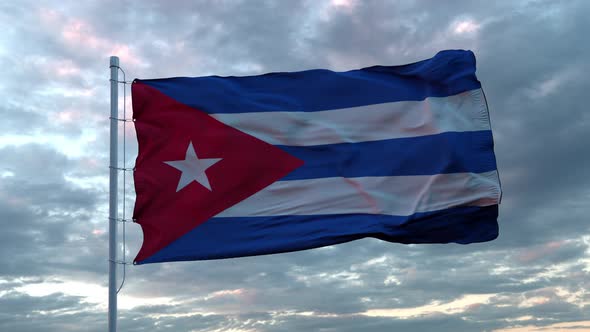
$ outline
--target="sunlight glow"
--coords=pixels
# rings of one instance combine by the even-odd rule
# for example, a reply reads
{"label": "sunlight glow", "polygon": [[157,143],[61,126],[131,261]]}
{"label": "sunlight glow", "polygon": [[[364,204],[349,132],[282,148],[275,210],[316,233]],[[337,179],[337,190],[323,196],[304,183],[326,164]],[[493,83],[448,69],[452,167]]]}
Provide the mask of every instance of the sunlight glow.
{"label": "sunlight glow", "polygon": [[331,0],[331,5],[335,7],[339,7],[344,9],[351,10],[357,5],[357,1],[355,0]]}
{"label": "sunlight glow", "polygon": [[236,289],[232,290],[223,290],[214,292],[208,295],[203,299],[208,300],[221,297],[234,296],[240,296],[244,294],[244,289]]}
{"label": "sunlight glow", "polygon": [[507,328],[494,330],[494,332],[543,332],[547,331],[558,332],[569,332],[573,331],[580,332],[590,332],[590,321],[580,321],[576,322],[559,323],[550,325],[542,326],[536,326],[532,325],[511,327]]}
{"label": "sunlight glow", "polygon": [[490,298],[496,294],[470,294],[446,303],[440,303],[439,301],[435,301],[429,304],[423,306],[411,308],[374,309],[367,310],[363,315],[371,317],[387,317],[405,319],[415,317],[426,316],[437,313],[450,314],[456,314],[464,312],[475,305],[488,303]]}
{"label": "sunlight glow", "polygon": [[[28,283],[14,289],[15,291],[26,294],[33,297],[42,297],[54,294],[62,294],[68,296],[72,296],[81,297],[83,302],[92,304],[96,304],[98,309],[103,310],[107,307],[107,299],[108,291],[107,287],[92,283],[69,280],[64,280],[55,278],[49,281],[38,283]],[[124,294],[119,295],[118,307],[121,309],[131,309],[139,306],[162,305],[170,305],[174,304],[172,298],[164,297],[137,297]]]}
{"label": "sunlight glow", "polygon": [[465,19],[467,20],[462,20],[455,22],[452,26],[452,30],[455,34],[459,35],[464,34],[470,34],[474,33],[478,31],[480,27],[480,24],[471,19]]}

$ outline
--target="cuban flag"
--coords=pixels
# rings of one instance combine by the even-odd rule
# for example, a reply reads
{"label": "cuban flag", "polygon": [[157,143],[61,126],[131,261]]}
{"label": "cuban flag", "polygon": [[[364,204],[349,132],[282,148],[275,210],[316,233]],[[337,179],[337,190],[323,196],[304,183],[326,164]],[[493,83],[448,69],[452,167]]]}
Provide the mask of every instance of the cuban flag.
{"label": "cuban flag", "polygon": [[333,245],[366,237],[401,243],[470,243],[494,240],[498,234],[498,206],[501,194],[488,111],[481,85],[475,75],[475,57],[471,51],[451,50],[440,52],[430,59],[402,66],[377,66],[343,72],[320,70],[276,73],[244,77],[182,77],[161,79],[135,80],[132,86],[132,99],[139,149],[134,176],[136,193],[134,219],[142,227],[144,241],[134,263],[139,264],[171,261],[204,260],[287,252]]}

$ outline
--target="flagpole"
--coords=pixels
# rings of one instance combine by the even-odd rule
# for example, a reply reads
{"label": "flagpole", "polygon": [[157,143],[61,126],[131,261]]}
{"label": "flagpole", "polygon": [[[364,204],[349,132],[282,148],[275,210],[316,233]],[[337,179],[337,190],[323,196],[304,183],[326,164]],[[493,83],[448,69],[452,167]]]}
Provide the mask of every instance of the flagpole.
{"label": "flagpole", "polygon": [[118,190],[118,88],[118,80],[119,58],[115,56],[110,56],[110,81],[111,85],[110,114],[110,165],[109,188],[109,284],[108,307],[108,332],[116,332],[117,318],[117,287],[116,282],[117,278],[116,274],[117,266],[117,228],[118,206],[117,194]]}

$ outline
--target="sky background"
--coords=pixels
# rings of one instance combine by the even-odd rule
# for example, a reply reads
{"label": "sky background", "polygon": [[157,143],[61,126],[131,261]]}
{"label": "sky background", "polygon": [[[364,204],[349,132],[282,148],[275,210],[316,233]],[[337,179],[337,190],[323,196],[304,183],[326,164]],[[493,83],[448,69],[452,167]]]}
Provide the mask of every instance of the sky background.
{"label": "sky background", "polygon": [[[0,2],[0,117],[0,331],[106,331],[107,323],[109,100],[109,56],[118,55],[128,79],[178,76],[243,75],[322,68],[346,70],[378,64],[395,65],[429,58],[442,49],[472,49],[478,60],[477,74],[487,95],[496,145],[495,149],[504,192],[499,218],[500,236],[493,242],[469,245],[401,245],[366,239],[332,247],[286,254],[215,261],[154,264],[127,267],[127,280],[119,298],[119,331],[590,331],[590,113],[587,106],[590,65],[590,47],[588,42],[590,1],[346,1],[25,1],[7,0]],[[127,258],[130,262],[140,248],[142,234],[139,225],[127,226]],[[127,127],[127,168],[133,165],[137,146],[133,127]],[[132,182],[127,177],[127,217],[134,205]]]}

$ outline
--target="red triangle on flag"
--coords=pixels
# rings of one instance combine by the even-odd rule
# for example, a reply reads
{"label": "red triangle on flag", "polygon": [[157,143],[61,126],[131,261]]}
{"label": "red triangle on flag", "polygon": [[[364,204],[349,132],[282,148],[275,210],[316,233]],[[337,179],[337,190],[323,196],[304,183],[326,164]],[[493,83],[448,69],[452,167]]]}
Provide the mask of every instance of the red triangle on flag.
{"label": "red triangle on flag", "polygon": [[[134,176],[137,197],[133,217],[143,230],[144,241],[135,261],[142,261],[217,214],[261,190],[302,165],[303,161],[274,146],[220,122],[204,112],[176,101],[154,88],[136,81],[132,86],[133,109],[139,147]],[[208,166],[205,171],[211,190],[197,181],[192,181],[177,191],[183,172],[164,162],[184,160],[191,142],[199,159],[220,160]]]}

